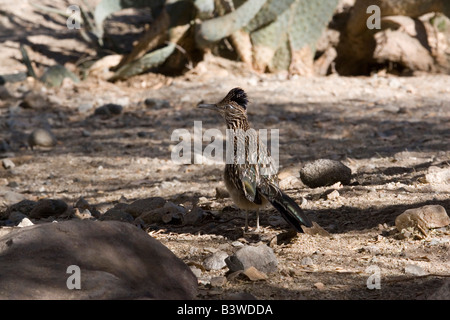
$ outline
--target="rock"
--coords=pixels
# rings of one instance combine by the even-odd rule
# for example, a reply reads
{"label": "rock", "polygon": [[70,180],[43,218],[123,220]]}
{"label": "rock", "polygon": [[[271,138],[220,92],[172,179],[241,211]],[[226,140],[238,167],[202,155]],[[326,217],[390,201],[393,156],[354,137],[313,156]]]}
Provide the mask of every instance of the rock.
{"label": "rock", "polygon": [[439,205],[427,205],[425,206],[406,210],[395,219],[395,223],[397,230],[401,232],[404,229],[411,228],[409,227],[417,228],[422,231],[433,228],[437,228],[446,226],[450,224],[450,218],[446,212],[445,208]]}
{"label": "rock", "polygon": [[276,257],[272,249],[264,244],[262,244],[256,247],[252,246],[245,246],[237,251],[235,254],[226,258],[225,261],[227,265],[231,272],[239,271],[240,270],[244,270],[252,266],[261,271],[267,273],[275,272],[277,269],[278,262]]}
{"label": "rock", "polygon": [[[80,214],[89,214],[96,218],[100,218],[101,214],[95,207],[95,206],[90,205],[83,197],[81,197],[75,202],[74,207],[75,208],[81,209],[79,211]],[[90,213],[85,212],[86,210]],[[116,204],[115,209],[117,206]]]}
{"label": "rock", "polygon": [[300,177],[302,182],[309,187],[313,188],[332,185],[340,181],[343,185],[349,184],[351,179],[351,169],[344,165],[338,161],[326,159],[320,159],[315,161],[308,163],[300,170]]}
{"label": "rock", "polygon": [[74,210],[72,214],[73,217],[83,220],[84,219],[90,219],[94,218],[91,213],[88,209],[85,209],[81,211],[80,210],[79,208],[74,208]]}
{"label": "rock", "polygon": [[36,204],[30,212],[29,217],[34,219],[45,218],[52,216],[56,217],[64,213],[68,209],[68,205],[64,201],[57,199],[40,199]]}
{"label": "rock", "polygon": [[112,103],[108,103],[95,109],[94,114],[94,115],[109,116],[120,115],[122,112],[123,108],[121,105]]}
{"label": "rock", "polygon": [[308,257],[304,257],[303,259],[302,257],[301,264],[302,265],[314,265],[314,263],[312,259],[313,258]]}
{"label": "rock", "polygon": [[32,221],[27,218],[25,218],[27,217],[23,218],[21,222],[16,226],[21,228],[25,227],[32,226],[34,225]]}
{"label": "rock", "polygon": [[134,221],[134,217],[130,214],[129,213],[122,210],[120,209],[112,208],[108,210],[102,215],[101,215],[99,219],[103,221],[106,220],[114,220],[126,222],[132,222]]}
{"label": "rock", "polygon": [[210,281],[210,285],[213,287],[221,287],[225,285],[227,281],[227,278],[223,276],[219,276],[215,277],[212,277]]}
{"label": "rock", "polygon": [[15,167],[15,165],[13,161],[9,159],[4,159],[3,158],[2,163],[3,168],[8,169],[6,170],[11,169]]}
{"label": "rock", "polygon": [[150,108],[158,110],[161,109],[166,108],[170,108],[171,106],[169,102],[170,101],[159,99],[148,98],[144,100],[145,105]]}
{"label": "rock", "polygon": [[32,131],[30,135],[28,137],[28,143],[31,148],[36,147],[34,146],[47,147],[51,147],[55,146],[57,142],[55,137],[51,131],[44,129],[39,128]]}
{"label": "rock", "polygon": [[19,224],[24,218],[27,218],[27,216],[21,212],[17,211],[13,211],[9,214],[8,219],[15,224]]}
{"label": "rock", "polygon": [[35,206],[37,202],[30,200],[22,200],[18,202],[9,206],[7,210],[5,212],[5,217],[8,217],[11,213],[16,211],[28,216],[31,211]]}
{"label": "rock", "polygon": [[[143,231],[131,224],[113,221],[71,220],[57,223],[46,223],[15,230],[0,238],[0,270],[2,270],[2,281],[0,281],[0,299],[62,299],[66,300],[73,299],[81,300],[88,299],[156,299],[160,300],[173,299],[193,299],[197,293],[197,279],[188,266],[163,245]],[[72,284],[77,275],[76,271],[68,272],[68,266],[78,266],[82,290],[68,289],[67,284]]]}
{"label": "rock", "polygon": [[330,200],[334,200],[340,197],[340,195],[338,191],[339,190],[334,190],[332,191],[326,195],[327,199]]}
{"label": "rock", "polygon": [[77,109],[78,111],[78,112],[82,113],[86,113],[91,112],[91,111],[93,108],[93,104],[91,103],[83,103],[79,105]]}
{"label": "rock", "polygon": [[410,274],[418,276],[423,276],[428,274],[427,272],[420,267],[416,265],[411,264],[407,264],[404,269],[404,270],[406,274]]}
{"label": "rock", "polygon": [[30,92],[25,95],[23,101],[18,105],[21,107],[25,109],[44,109],[48,107],[48,102],[44,96],[39,93],[31,92]]}
{"label": "rock", "polygon": [[135,201],[127,206],[124,210],[125,211],[129,213],[135,218],[145,213],[164,206],[166,202],[166,200],[160,197],[151,197],[153,198],[140,199]]}
{"label": "rock", "polygon": [[206,215],[206,214],[201,208],[197,207],[195,207],[186,214],[183,217],[184,224],[189,225],[194,225],[199,223]]}
{"label": "rock", "polygon": [[325,285],[321,282],[316,282],[318,283],[314,283],[314,286],[319,290],[323,290],[325,289]]}
{"label": "rock", "polygon": [[431,166],[428,168],[428,172],[425,176],[426,181],[431,184],[450,184],[450,168],[440,168],[435,166]]}
{"label": "rock", "polygon": [[225,259],[229,256],[226,252],[222,251],[218,251],[209,256],[204,260],[203,265],[204,266],[206,270],[219,270],[223,268],[228,264],[225,263]]}
{"label": "rock", "polygon": [[0,191],[0,205],[2,204],[5,206],[10,206],[14,204],[15,203],[20,202],[23,200],[25,200],[25,196],[23,194],[15,192],[15,191],[8,190],[4,191],[5,192]]}

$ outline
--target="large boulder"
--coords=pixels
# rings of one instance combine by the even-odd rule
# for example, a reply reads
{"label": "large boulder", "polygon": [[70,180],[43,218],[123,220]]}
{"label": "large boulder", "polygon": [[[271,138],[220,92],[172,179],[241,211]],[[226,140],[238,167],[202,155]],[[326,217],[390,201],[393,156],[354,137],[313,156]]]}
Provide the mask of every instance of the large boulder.
{"label": "large boulder", "polygon": [[[116,221],[71,220],[62,222],[41,224],[15,230],[0,238],[0,299],[193,299],[197,292],[197,279],[190,269],[166,247],[137,227],[130,224]],[[76,289],[78,275],[80,288]]]}

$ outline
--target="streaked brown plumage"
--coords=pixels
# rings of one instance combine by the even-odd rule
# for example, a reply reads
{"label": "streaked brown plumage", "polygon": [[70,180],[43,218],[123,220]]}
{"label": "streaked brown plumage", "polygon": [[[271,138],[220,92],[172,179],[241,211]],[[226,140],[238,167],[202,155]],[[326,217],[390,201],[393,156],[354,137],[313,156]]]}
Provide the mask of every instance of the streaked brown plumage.
{"label": "streaked brown plumage", "polygon": [[[273,160],[265,145],[259,142],[258,132],[250,128],[247,116],[247,107],[248,101],[246,93],[240,88],[234,88],[218,104],[201,104],[197,107],[214,110],[223,116],[228,128],[232,130],[234,141],[234,154],[231,163],[227,160],[224,173],[225,184],[234,203],[240,208],[246,211],[246,230],[248,226],[247,211],[252,210],[257,210],[257,229],[259,229],[259,208],[263,207],[269,202],[278,210],[286,221],[298,231],[302,233],[301,224],[311,228],[312,223],[299,207],[295,201],[282,192],[278,185],[278,179]],[[256,141],[256,150],[249,150],[250,141]],[[238,152],[239,143],[245,147],[245,154]],[[240,160],[239,155],[246,158]]]}

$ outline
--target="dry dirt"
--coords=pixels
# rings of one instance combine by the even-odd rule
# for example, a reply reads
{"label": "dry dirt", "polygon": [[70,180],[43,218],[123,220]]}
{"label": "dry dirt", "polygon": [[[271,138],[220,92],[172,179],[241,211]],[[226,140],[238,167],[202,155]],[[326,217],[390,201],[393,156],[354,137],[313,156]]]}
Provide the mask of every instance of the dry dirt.
{"label": "dry dirt", "polygon": [[[236,240],[248,244],[266,243],[271,245],[278,259],[278,271],[263,281],[232,280],[219,287],[209,287],[210,277],[226,275],[227,269],[202,272],[198,299],[222,299],[236,292],[248,292],[260,299],[420,299],[449,297],[450,255],[450,227],[432,230],[427,237],[400,239],[394,227],[394,219],[406,209],[439,203],[450,213],[450,185],[425,179],[427,173],[448,170],[450,165],[450,76],[433,75],[399,78],[380,74],[369,77],[344,78],[337,76],[305,78],[254,74],[240,65],[212,58],[184,76],[173,78],[149,74],[114,84],[92,78],[77,84],[67,82],[60,88],[48,89],[30,79],[23,83],[7,84],[8,98],[2,88],[0,104],[0,139],[9,141],[11,149],[1,154],[16,164],[14,169],[0,169],[0,188],[24,194],[27,199],[58,198],[72,204],[82,196],[102,213],[117,203],[158,196],[191,209],[196,204],[208,213],[206,219],[193,227],[160,223],[145,227],[149,234],[162,242],[187,264],[200,266],[208,255],[220,248],[230,253],[238,249],[231,244]],[[203,129],[218,128],[224,132],[225,126],[216,114],[195,109],[199,101],[216,102],[235,86],[244,87],[250,98],[249,119],[254,128],[279,129],[282,183],[287,193],[299,203],[308,215],[330,233],[330,237],[301,234],[278,244],[272,238],[287,231],[287,226],[276,219],[277,213],[271,208],[261,212],[262,233],[243,235],[244,213],[235,208],[229,198],[216,198],[216,187],[223,188],[222,175],[223,163],[179,165],[171,162],[171,150],[177,142],[170,140],[173,129],[184,128],[192,132],[194,121],[203,121]],[[340,160],[353,170],[351,185],[312,189],[304,186],[298,178],[298,170],[307,162],[322,158]],[[36,127],[50,126],[59,141],[53,149],[26,148],[26,135]],[[124,104],[123,114],[105,119],[92,115],[95,108],[109,102]],[[371,273],[369,266],[379,267],[381,289],[368,290],[366,283]],[[43,98],[43,102],[29,109],[18,106],[29,91]],[[171,107],[151,108],[143,103],[146,98],[165,99]],[[428,274],[421,276],[405,273],[405,266],[413,264]],[[9,57],[11,65],[2,64],[2,71],[11,71],[19,59]],[[16,55],[17,49],[13,38],[8,46]],[[335,188],[339,196],[327,198],[327,194]],[[253,215],[249,225],[254,225]]]}

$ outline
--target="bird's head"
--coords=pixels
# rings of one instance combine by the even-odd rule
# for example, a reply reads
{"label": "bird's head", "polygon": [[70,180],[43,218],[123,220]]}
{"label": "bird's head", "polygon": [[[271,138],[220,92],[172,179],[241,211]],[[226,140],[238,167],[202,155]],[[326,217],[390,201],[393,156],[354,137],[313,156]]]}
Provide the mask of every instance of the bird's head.
{"label": "bird's head", "polygon": [[198,107],[213,110],[217,112],[222,115],[222,116],[229,125],[237,121],[242,120],[247,120],[247,113],[246,115],[248,100],[247,95],[243,89],[239,88],[234,88],[219,102],[215,104],[199,104]]}

